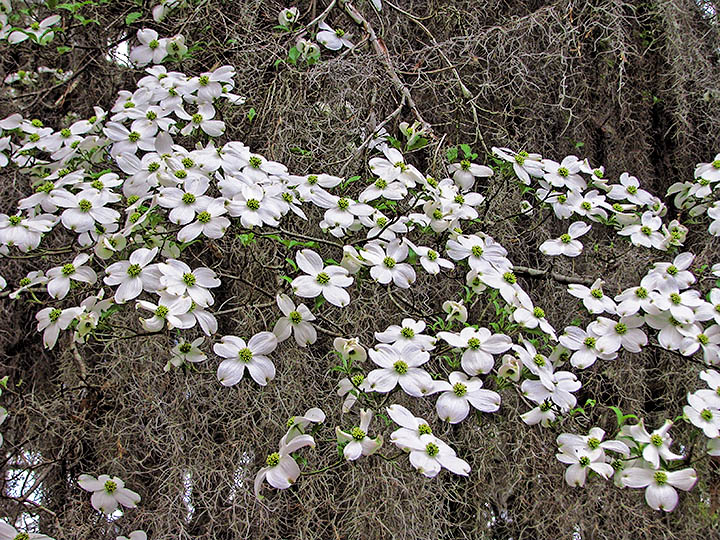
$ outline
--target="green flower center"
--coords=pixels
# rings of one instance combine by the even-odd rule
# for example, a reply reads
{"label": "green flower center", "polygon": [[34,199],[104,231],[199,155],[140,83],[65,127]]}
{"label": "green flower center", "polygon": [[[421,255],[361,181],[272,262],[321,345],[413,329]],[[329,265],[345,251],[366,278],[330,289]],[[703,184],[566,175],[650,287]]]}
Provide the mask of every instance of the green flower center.
{"label": "green flower center", "polygon": [[36,188],[36,192],[43,192],[48,193],[54,189],[55,187],[54,183],[51,181],[47,181],[42,184]]}
{"label": "green flower center", "polygon": [[626,334],[628,330],[627,326],[623,323],[617,323],[614,328],[616,333],[620,335],[622,335]]}
{"label": "green flower center", "polygon": [[480,258],[483,254],[484,253],[484,249],[480,246],[476,245],[471,248],[472,255],[475,257]]}
{"label": "green flower center", "polygon": [[432,250],[429,250],[427,254],[427,258],[431,261],[434,261],[438,259],[439,255],[436,251]]}
{"label": "green flower center", "polygon": [[83,199],[79,201],[78,205],[79,209],[83,212],[89,212],[92,208],[92,204],[89,200],[85,199]]}
{"label": "green flower center", "polygon": [[42,128],[44,125],[42,121],[38,119],[35,119],[31,120],[31,125],[37,128]]}
{"label": "green flower center", "polygon": [[560,236],[561,243],[566,243],[566,244],[571,242],[572,241],[572,237],[568,234],[566,233]]}
{"label": "green flower center", "polygon": [[535,307],[533,310],[533,314],[536,318],[540,319],[545,318],[545,314],[544,310],[538,307]]}
{"label": "green flower center", "polygon": [[29,138],[31,142],[37,142],[40,140],[40,136],[36,133],[33,133],[29,135]]}
{"label": "green flower center", "polygon": [[140,138],[141,136],[139,132],[133,131],[134,132],[130,132],[128,136],[128,140],[132,142],[137,142]]}
{"label": "green flower center", "polygon": [[281,196],[284,202],[291,203],[293,202],[293,196],[291,193],[287,192],[283,192]]}
{"label": "green flower center", "polygon": [[594,437],[592,437],[588,439],[587,444],[590,449],[594,450],[600,447],[600,440]]}
{"label": "green flower center", "polygon": [[123,106],[126,109],[134,108],[135,106],[134,102],[130,101],[126,101]]}
{"label": "green flower center", "polygon": [[536,365],[540,367],[544,367],[546,364],[546,360],[544,356],[540,354],[537,354],[533,357],[533,361]]}
{"label": "green flower center", "polygon": [[717,169],[720,169],[720,160],[715,160],[712,162],[712,166]]}
{"label": "green flower center", "polygon": [[438,455],[439,453],[439,448],[436,444],[431,442],[426,445],[426,452],[430,457],[434,457]]}
{"label": "green flower center", "polygon": [[350,202],[345,198],[340,198],[337,203],[339,208],[342,210],[346,210],[350,207]]}
{"label": "green flower center", "polygon": [[436,187],[438,186],[438,182],[432,177],[427,177],[426,180],[427,184],[431,186],[432,187]]}
{"label": "green flower center", "polygon": [[620,459],[614,459],[611,463],[611,465],[615,471],[619,471],[624,470],[625,466],[624,462]]}
{"label": "green flower center", "polygon": [[638,287],[635,292],[635,295],[639,298],[643,299],[647,298],[648,294],[648,290],[643,287]]}
{"label": "green flower center", "polygon": [[604,176],[604,175],[603,171],[599,169],[595,169],[593,172],[594,175],[598,178],[603,178]]}
{"label": "green flower center", "polygon": [[355,441],[361,441],[365,438],[366,434],[363,430],[358,427],[354,427],[350,432],[352,437]]}
{"label": "green flower center", "polygon": [[591,461],[587,456],[583,456],[579,458],[579,463],[582,467],[586,467],[590,465]]}
{"label": "green flower center", "polygon": [[357,387],[359,387],[363,382],[365,378],[364,375],[360,374],[355,374],[351,379],[352,384]]}
{"label": "green flower center", "polygon": [[481,343],[479,339],[475,337],[471,337],[470,339],[469,337],[467,344],[470,349],[475,350],[479,349],[481,345]]}
{"label": "green flower center", "polygon": [[667,483],[667,475],[665,472],[661,471],[657,471],[654,475],[654,479],[656,483],[660,486],[661,486]]}
{"label": "green flower center", "polygon": [[383,217],[379,217],[376,222],[377,226],[381,228],[385,227],[385,226],[387,223],[387,218]]}
{"label": "green flower center", "polygon": [[201,114],[197,113],[192,116],[192,122],[196,124],[199,124],[203,122],[203,117]]}
{"label": "green flower center", "polygon": [[192,348],[192,347],[191,343],[184,342],[179,346],[179,350],[182,354],[186,354],[190,352]]}
{"label": "green flower center", "polygon": [[592,289],[590,292],[593,297],[597,299],[599,299],[603,297],[603,291],[600,289]]}
{"label": "green flower center", "polygon": [[701,411],[700,416],[704,421],[710,422],[713,418],[713,414],[710,410],[706,408]]}
{"label": "green flower center", "polygon": [[278,465],[280,460],[280,456],[278,452],[274,452],[274,453],[269,454],[266,459],[266,466],[270,467],[274,467]]}
{"label": "green flower center", "polygon": [[407,339],[410,339],[414,337],[415,333],[413,329],[407,327],[403,327],[400,332],[401,335]]}
{"label": "green flower center", "polygon": [[8,218],[10,223],[10,225],[15,226],[19,225],[22,221],[22,217],[19,215],[13,215]]}
{"label": "green flower center", "polygon": [[183,179],[187,178],[188,174],[186,170],[181,169],[174,172],[174,176],[179,179]]}
{"label": "green flower center", "polygon": [[337,29],[335,32],[336,36],[339,37],[343,37],[345,33],[344,30],[340,29]]}
{"label": "green flower center", "polygon": [[185,283],[187,287],[191,287],[195,285],[196,283],[196,277],[191,273],[184,273],[182,279],[184,283]]}
{"label": "green flower center", "polygon": [[546,400],[538,406],[541,412],[547,412],[552,408],[552,404],[551,402]]}
{"label": "green flower center", "polygon": [[26,287],[31,284],[31,279],[27,277],[23,277],[19,282],[19,286],[22,287]]}
{"label": "green flower center", "polygon": [[463,397],[467,392],[467,386],[459,382],[453,386],[453,392],[456,396],[461,397]]}
{"label": "green flower center", "polygon": [[383,262],[384,266],[391,269],[392,268],[396,265],[396,261],[393,258],[389,257],[384,257]]}
{"label": "green flower center", "polygon": [[669,319],[670,324],[677,327],[680,326],[682,326],[682,323],[681,323],[672,316]]}
{"label": "green flower center", "polygon": [[240,349],[238,352],[238,357],[241,362],[245,363],[249,363],[252,359],[253,355],[250,349],[246,347],[247,348]]}
{"label": "green flower center", "polygon": [[68,263],[63,266],[61,271],[63,275],[68,276],[69,276],[75,273],[76,269],[75,267],[72,263]]}
{"label": "green flower center", "polygon": [[567,196],[563,194],[562,194],[558,196],[557,199],[560,204],[564,204],[567,200]]}
{"label": "green flower center", "polygon": [[377,188],[382,190],[386,188],[388,184],[387,185],[387,181],[381,178],[380,178],[376,180],[374,184]]}
{"label": "green flower center", "polygon": [[681,296],[677,293],[673,293],[670,295],[670,299],[672,303],[676,305],[680,304],[682,300]]}
{"label": "green flower center", "polygon": [[159,44],[158,40],[152,39],[148,44],[148,46],[149,48],[154,50],[155,49],[159,46]]}
{"label": "green flower center", "polygon": [[652,234],[653,231],[652,230],[649,226],[642,226],[640,230],[642,233],[648,236]]}
{"label": "green flower center", "polygon": [[507,272],[503,274],[503,280],[512,285],[516,283],[517,279],[514,273],[510,272]]}
{"label": "green flower center", "polygon": [[560,167],[557,171],[557,174],[562,177],[568,177],[569,175],[569,171],[568,169],[564,167]]}
{"label": "green flower center", "polygon": [[518,153],[515,157],[514,155],[514,159],[517,164],[522,166],[523,165],[525,161],[525,157],[524,157],[519,154]]}
{"label": "green flower center", "polygon": [[702,186],[706,186],[710,184],[710,181],[703,178],[702,178],[697,182]]}
{"label": "green flower center", "polygon": [[401,161],[397,162],[394,165],[395,168],[399,168],[402,172],[405,172],[407,170],[407,166],[402,162]]}
{"label": "green flower center", "polygon": [[130,215],[129,219],[132,223],[136,223],[142,216],[143,215],[139,212],[134,212],[134,213]]}
{"label": "green flower center", "polygon": [[408,371],[408,367],[407,363],[401,360],[397,360],[393,365],[394,370],[399,374],[401,375],[405,375]]}
{"label": "green flower center", "polygon": [[465,201],[464,196],[460,195],[456,195],[454,198],[454,202],[460,204],[464,204]]}
{"label": "green flower center", "polygon": [[247,200],[246,205],[250,210],[257,211],[260,207],[260,202],[256,199],[251,199]]}
{"label": "green flower center", "polygon": [[62,314],[62,310],[57,308],[53,308],[50,312],[48,316],[51,323],[55,323],[59,318]]}
{"label": "green flower center", "polygon": [[187,157],[184,157],[181,162],[185,168],[192,168],[195,164],[195,163],[191,158]]}
{"label": "green flower center", "polygon": [[297,324],[301,322],[302,320],[302,315],[297,311],[291,311],[288,316],[290,320],[293,324]]}
{"label": "green flower center", "polygon": [[330,282],[330,278],[328,274],[324,272],[317,273],[316,280],[320,285],[326,285]]}
{"label": "green flower center", "polygon": [[151,162],[148,166],[148,171],[151,172],[155,172],[160,168],[160,164],[156,162]]}
{"label": "green flower center", "polygon": [[666,272],[670,275],[674,276],[678,274],[679,273],[679,269],[674,265],[670,265],[667,269]]}
{"label": "green flower center", "polygon": [[663,441],[662,437],[658,434],[654,434],[650,437],[650,441],[652,445],[656,447],[660,447],[663,445]]}
{"label": "green flower center", "polygon": [[591,203],[587,201],[583,201],[580,206],[585,210],[590,210],[592,207]]}
{"label": "green flower center", "polygon": [[626,189],[629,194],[634,195],[637,193],[638,189],[636,186],[631,185],[626,187]]}
{"label": "green flower center", "polygon": [[439,220],[443,218],[443,214],[441,210],[439,209],[437,209],[433,211],[432,217],[437,220]]}
{"label": "green flower center", "polygon": [[260,167],[262,163],[262,159],[256,156],[252,156],[249,160],[249,164],[252,168],[256,168],[256,169]]}
{"label": "green flower center", "polygon": [[468,160],[463,160],[460,162],[460,166],[462,170],[467,171],[469,170],[471,166],[471,162]]}
{"label": "green flower center", "polygon": [[113,494],[117,489],[117,483],[111,480],[107,480],[104,485],[104,490],[109,494]]}
{"label": "green flower center", "polygon": [[621,204],[617,203],[614,203],[612,206],[613,210],[614,210],[619,213],[623,212],[624,210],[624,209]]}
{"label": "green flower center", "polygon": [[315,185],[318,181],[318,176],[316,175],[309,175],[307,179],[307,182],[311,185]]}
{"label": "green flower center", "polygon": [[166,306],[162,305],[159,305],[156,309],[154,313],[157,317],[161,319],[165,319],[169,312],[169,310]]}
{"label": "green flower center", "polygon": [[198,81],[200,85],[204,86],[208,85],[210,81],[209,76],[205,75],[203,75],[199,77]]}
{"label": "green flower center", "polygon": [[589,348],[594,348],[596,344],[596,338],[590,336],[586,338],[585,338],[583,342],[586,347]]}
{"label": "green flower center", "polygon": [[197,220],[201,223],[206,224],[210,222],[212,217],[210,213],[206,211],[202,211],[204,212],[199,213],[197,217]]}
{"label": "green flower center", "polygon": [[20,532],[22,533],[18,533],[13,539],[14,540],[29,540],[30,538],[29,534],[24,532]]}
{"label": "green flower center", "polygon": [[146,114],[146,118],[151,121],[155,120],[157,117],[157,113],[156,113],[153,111],[148,111]]}
{"label": "green flower center", "polygon": [[60,133],[63,138],[69,138],[72,134],[70,130],[71,129],[65,128],[63,129],[62,129]]}
{"label": "green flower center", "polygon": [[127,275],[131,277],[132,278],[136,278],[141,274],[142,268],[137,264],[132,264],[128,267],[127,271]]}

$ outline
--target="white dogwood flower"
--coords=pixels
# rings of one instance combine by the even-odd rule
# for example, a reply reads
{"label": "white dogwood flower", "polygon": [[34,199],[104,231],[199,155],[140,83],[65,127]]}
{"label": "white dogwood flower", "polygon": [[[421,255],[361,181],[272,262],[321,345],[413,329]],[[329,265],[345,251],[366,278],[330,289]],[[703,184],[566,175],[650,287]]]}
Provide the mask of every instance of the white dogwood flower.
{"label": "white dogwood flower", "polygon": [[307,274],[295,278],[291,284],[294,293],[300,297],[313,298],[322,294],[327,301],[336,306],[343,307],[349,304],[350,296],[343,288],[352,284],[353,278],[348,275],[348,271],[343,267],[335,265],[325,266],[322,259],[315,251],[308,249],[303,249],[296,254],[296,261],[299,268]]}
{"label": "white dogwood flower", "polygon": [[106,268],[106,275],[103,282],[111,286],[119,285],[114,297],[116,303],[121,304],[136,298],[142,293],[143,289],[148,290],[155,278],[150,272],[144,272],[145,267],[152,262],[157,253],[158,247],[152,249],[142,248],[137,249],[130,255],[129,260],[116,262]]}
{"label": "white dogwood flower", "polygon": [[498,393],[482,388],[483,384],[479,378],[468,378],[465,373],[454,371],[449,376],[449,382],[439,380],[435,384],[435,391],[442,392],[436,403],[436,410],[439,417],[443,420],[453,424],[459,423],[467,417],[471,406],[483,412],[496,412],[500,406],[501,398]]}
{"label": "white dogwood flower", "polygon": [[109,515],[115,512],[119,505],[128,508],[135,508],[141,499],[140,495],[133,491],[125,487],[124,483],[120,478],[107,475],[101,475],[97,478],[87,474],[81,474],[78,479],[78,485],[85,490],[93,493],[91,497],[91,502],[94,508],[105,514]]}
{"label": "white dogwood flower", "polygon": [[263,387],[275,377],[275,366],[266,355],[274,351],[278,343],[276,336],[270,332],[263,331],[256,334],[246,343],[244,339],[231,335],[223,336],[220,342],[215,344],[213,349],[216,354],[225,359],[219,366],[217,372],[217,378],[223,386],[232,386],[238,383],[243,377],[246,368],[254,381]]}
{"label": "white dogwood flower", "polygon": [[47,275],[48,280],[47,285],[49,295],[56,299],[61,299],[65,297],[70,289],[71,280],[92,284],[97,281],[97,275],[94,270],[85,264],[91,257],[84,253],[79,253],[72,262],[59,267],[55,267],[48,270]]}
{"label": "white dogwood flower", "polygon": [[278,319],[273,329],[273,332],[279,341],[283,341],[290,337],[292,333],[297,343],[300,347],[306,347],[317,340],[317,331],[310,322],[315,320],[316,318],[304,304],[295,305],[293,301],[286,294],[278,294],[276,297],[277,304],[284,316]]}
{"label": "white dogwood flower", "polygon": [[621,474],[621,481],[623,486],[634,488],[645,488],[645,498],[648,505],[655,510],[672,511],[678,503],[678,496],[674,487],[688,492],[694,486],[698,476],[693,468],[671,471],[662,469],[656,470],[639,467],[631,467],[624,470]]}
{"label": "white dogwood flower", "polygon": [[546,240],[539,248],[543,254],[552,256],[559,255],[564,255],[570,257],[576,257],[583,251],[583,244],[577,239],[588,232],[592,226],[580,221],[571,224],[568,229],[568,232],[555,239]]}
{"label": "white dogwood flower", "polygon": [[344,457],[349,461],[353,461],[362,456],[372,455],[382,446],[383,440],[382,436],[372,438],[367,435],[370,423],[373,416],[372,410],[366,409],[360,411],[361,418],[359,427],[354,427],[348,432],[341,430],[339,426],[336,429],[336,436],[339,444],[345,443],[343,450]]}
{"label": "white dogwood flower", "polygon": [[413,345],[405,345],[402,350],[386,344],[379,344],[376,348],[369,351],[370,358],[381,369],[376,369],[370,372],[367,377],[369,386],[373,391],[381,393],[388,393],[399,384],[406,393],[414,397],[418,397],[433,393],[435,383],[427,372],[419,367],[426,363],[429,359],[429,353]]}

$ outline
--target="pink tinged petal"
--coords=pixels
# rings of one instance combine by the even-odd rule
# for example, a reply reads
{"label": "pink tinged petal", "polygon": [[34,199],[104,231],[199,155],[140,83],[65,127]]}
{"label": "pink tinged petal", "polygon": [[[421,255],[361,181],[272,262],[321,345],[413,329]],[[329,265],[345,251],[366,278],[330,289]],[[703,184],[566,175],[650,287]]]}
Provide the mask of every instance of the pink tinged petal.
{"label": "pink tinged petal", "polygon": [[[285,460],[281,460],[281,462],[277,465],[268,469],[266,473],[266,479],[270,485],[277,489],[286,489],[290,487],[294,481],[292,477],[292,472],[287,465],[283,466]],[[293,458],[288,458],[289,460],[294,462]]]}
{"label": "pink tinged petal", "polygon": [[642,488],[654,483],[654,475],[656,471],[648,469],[633,467],[623,471],[621,478],[622,484],[627,487],[634,488]]}
{"label": "pink tinged petal", "polygon": [[483,412],[494,412],[498,410],[501,402],[501,398],[499,394],[493,391],[481,389],[473,392],[469,392],[466,396],[467,401],[475,408]]}
{"label": "pink tinged petal", "polygon": [[581,466],[577,463],[574,463],[567,468],[564,475],[566,481],[568,485],[575,487],[580,487],[584,486],[586,478],[587,472],[586,468]]}
{"label": "pink tinged petal", "polygon": [[341,288],[333,285],[328,285],[322,288],[322,293],[325,299],[332,304],[338,307],[343,307],[349,304],[350,300],[350,297],[348,292]]}
{"label": "pink tinged petal", "polygon": [[177,239],[181,242],[188,242],[195,239],[202,233],[203,229],[203,224],[196,221],[185,226],[178,232]]}
{"label": "pink tinged petal", "polygon": [[438,399],[436,406],[438,416],[443,420],[453,424],[459,423],[466,418],[469,413],[469,406],[467,400],[457,396],[451,392],[444,392]]}
{"label": "pink tinged petal", "polygon": [[139,278],[133,278],[123,282],[118,288],[114,296],[116,303],[121,304],[138,297],[141,293],[143,288],[142,284],[142,280]]}
{"label": "pink tinged petal", "polygon": [[219,366],[217,372],[217,377],[221,384],[225,386],[232,386],[238,383],[243,377],[246,365],[238,360],[234,359],[229,359],[222,362]]}
{"label": "pink tinged petal", "polygon": [[612,466],[607,463],[593,462],[588,467],[604,478],[607,479],[614,474],[614,470]]}
{"label": "pink tinged petal", "polygon": [[262,386],[264,386],[275,377],[275,373],[276,373],[274,364],[266,357],[262,356],[254,356],[252,362],[247,364],[248,371],[255,382]]}
{"label": "pink tinged petal", "polygon": [[283,341],[290,337],[292,330],[292,325],[287,317],[281,317],[276,323],[273,329],[273,333],[274,333],[278,341]]}
{"label": "pink tinged petal", "polygon": [[137,504],[141,499],[140,495],[133,491],[123,487],[118,487],[114,495],[118,502],[125,507],[131,508],[135,508]]}
{"label": "pink tinged petal", "polygon": [[695,470],[691,468],[684,469],[666,473],[668,478],[667,480],[668,484],[688,492],[695,484],[697,480],[697,474]]}
{"label": "pink tinged petal", "polygon": [[86,474],[83,474],[78,477],[78,485],[84,490],[93,492],[95,491],[99,491],[104,489],[104,482],[100,482],[100,481],[91,476]]}
{"label": "pink tinged petal", "polygon": [[678,503],[678,495],[674,488],[667,484],[661,486],[653,483],[648,486],[645,492],[645,497],[646,501],[650,507],[656,510],[662,510],[668,512],[672,511]]}
{"label": "pink tinged petal", "polygon": [[344,457],[349,460],[355,460],[361,456],[363,448],[360,442],[353,440],[346,445],[343,451]]}
{"label": "pink tinged petal", "polygon": [[492,356],[482,351],[478,350],[467,349],[462,355],[461,366],[466,373],[472,376],[476,375],[489,373],[494,368],[494,360]]}
{"label": "pink tinged petal", "polygon": [[279,294],[276,298],[277,304],[284,316],[288,316],[291,312],[295,310],[295,305],[288,295],[284,294]]}
{"label": "pink tinged petal", "polygon": [[118,507],[118,502],[116,498],[108,493],[103,490],[94,492],[91,498],[91,502],[94,508],[106,514],[112,514]]}
{"label": "pink tinged petal", "polygon": [[252,351],[253,355],[265,355],[274,351],[277,346],[277,337],[271,332],[264,331],[256,334],[249,340],[247,347]]}
{"label": "pink tinged petal", "polygon": [[64,276],[53,279],[49,281],[47,286],[50,296],[57,299],[61,299],[65,297],[69,291],[70,287],[70,279]]}
{"label": "pink tinged petal", "polygon": [[412,451],[409,458],[412,465],[421,473],[428,477],[434,477],[441,471],[441,465],[436,460],[431,458],[423,451]]}
{"label": "pink tinged petal", "polygon": [[400,405],[395,404],[386,408],[386,410],[391,419],[397,424],[408,429],[417,429],[418,425],[416,417],[406,408]]}
{"label": "pink tinged petal", "polygon": [[399,375],[394,370],[390,369],[378,369],[370,372],[367,377],[368,384],[373,391],[382,393],[386,393],[393,389],[397,384]]}
{"label": "pink tinged petal", "polygon": [[323,292],[323,287],[318,283],[314,277],[306,275],[303,275],[295,278],[291,283],[294,293],[298,296],[305,298],[315,298]]}
{"label": "pink tinged petal", "polygon": [[455,474],[464,476],[468,476],[471,469],[467,462],[455,456],[451,455],[441,455],[437,457],[437,459],[441,465],[447,469],[451,472]]}
{"label": "pink tinged petal", "polygon": [[321,257],[314,251],[307,249],[303,249],[296,254],[296,261],[300,269],[307,274],[314,276],[318,273],[323,272],[324,264]]}

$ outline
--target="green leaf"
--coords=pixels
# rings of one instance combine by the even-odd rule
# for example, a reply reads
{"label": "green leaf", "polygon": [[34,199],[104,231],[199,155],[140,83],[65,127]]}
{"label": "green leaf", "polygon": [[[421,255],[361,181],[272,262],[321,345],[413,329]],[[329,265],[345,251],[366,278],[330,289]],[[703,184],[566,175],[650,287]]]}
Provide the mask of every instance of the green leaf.
{"label": "green leaf", "polygon": [[447,150],[446,155],[448,161],[452,163],[456,161],[458,157],[458,150],[456,147],[452,147]]}
{"label": "green leaf", "polygon": [[288,58],[293,65],[296,65],[298,59],[301,55],[300,51],[296,48],[298,47],[293,46],[289,51],[288,54]]}
{"label": "green leaf", "polygon": [[63,54],[68,52],[72,50],[72,47],[64,46],[58,46],[57,49],[57,53],[59,54]]}
{"label": "green leaf", "polygon": [[137,20],[142,17],[142,13],[138,12],[131,12],[125,17],[125,21],[126,25],[130,25]]}
{"label": "green leaf", "polygon": [[256,110],[253,108],[252,108],[248,111],[247,115],[248,121],[251,122],[253,121],[257,114]]}
{"label": "green leaf", "polygon": [[285,260],[293,269],[293,270],[297,271],[298,269],[298,267],[294,260],[288,257],[286,257]]}

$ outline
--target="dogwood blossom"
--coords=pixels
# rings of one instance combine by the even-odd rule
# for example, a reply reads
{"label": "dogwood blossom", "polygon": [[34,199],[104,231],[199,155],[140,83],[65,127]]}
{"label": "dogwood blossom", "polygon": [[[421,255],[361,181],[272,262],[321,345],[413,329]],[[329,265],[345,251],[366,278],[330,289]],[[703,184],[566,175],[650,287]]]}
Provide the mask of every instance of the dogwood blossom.
{"label": "dogwood blossom", "polygon": [[688,492],[694,485],[697,480],[697,475],[694,469],[690,468],[672,471],[662,469],[656,470],[637,467],[631,467],[623,471],[621,475],[623,485],[632,488],[645,488],[645,498],[648,505],[655,510],[672,511],[678,503],[678,497],[675,487]]}
{"label": "dogwood blossom", "polygon": [[370,423],[373,416],[372,410],[360,410],[360,422],[359,427],[354,427],[348,432],[341,430],[339,426],[335,428],[338,444],[344,444],[343,453],[344,457],[349,461],[353,461],[357,459],[361,456],[373,455],[382,445],[383,441],[382,436],[372,438],[367,435]]}
{"label": "dogwood blossom", "polygon": [[264,331],[256,334],[246,343],[244,339],[231,335],[223,336],[220,342],[213,346],[214,352],[219,356],[226,359],[218,366],[217,377],[221,384],[225,386],[232,386],[238,383],[243,377],[246,368],[254,381],[263,387],[275,377],[275,366],[266,355],[274,351],[278,342],[276,337],[273,333]]}
{"label": "dogwood blossom", "polygon": [[349,276],[346,269],[340,266],[334,265],[325,266],[322,259],[315,251],[308,249],[303,249],[296,254],[296,261],[299,268],[308,275],[299,276],[292,281],[291,286],[296,295],[306,298],[313,298],[321,294],[327,301],[336,306],[343,307],[349,304],[350,296],[343,288],[352,284],[353,278]]}
{"label": "dogwood blossom", "polygon": [[483,384],[479,378],[469,378],[464,373],[456,371],[449,374],[449,382],[443,381],[435,381],[435,392],[442,392],[437,401],[436,406],[437,413],[440,418],[452,424],[458,423],[465,419],[469,413],[471,406],[483,412],[494,412],[499,409],[501,398],[498,393],[482,388]]}
{"label": "dogwood blossom", "polygon": [[108,515],[114,513],[120,505],[127,508],[135,508],[141,499],[140,495],[133,491],[124,487],[124,483],[120,478],[107,475],[101,475],[97,478],[87,474],[81,474],[78,479],[78,485],[84,490],[92,492],[91,501],[94,508]]}
{"label": "dogwood blossom", "polygon": [[317,331],[310,322],[317,319],[304,304],[300,304],[296,307],[294,303],[286,294],[280,294],[276,296],[277,304],[284,316],[278,319],[274,327],[273,331],[279,342],[289,338],[292,333],[298,345],[304,347],[314,343],[317,339]]}

